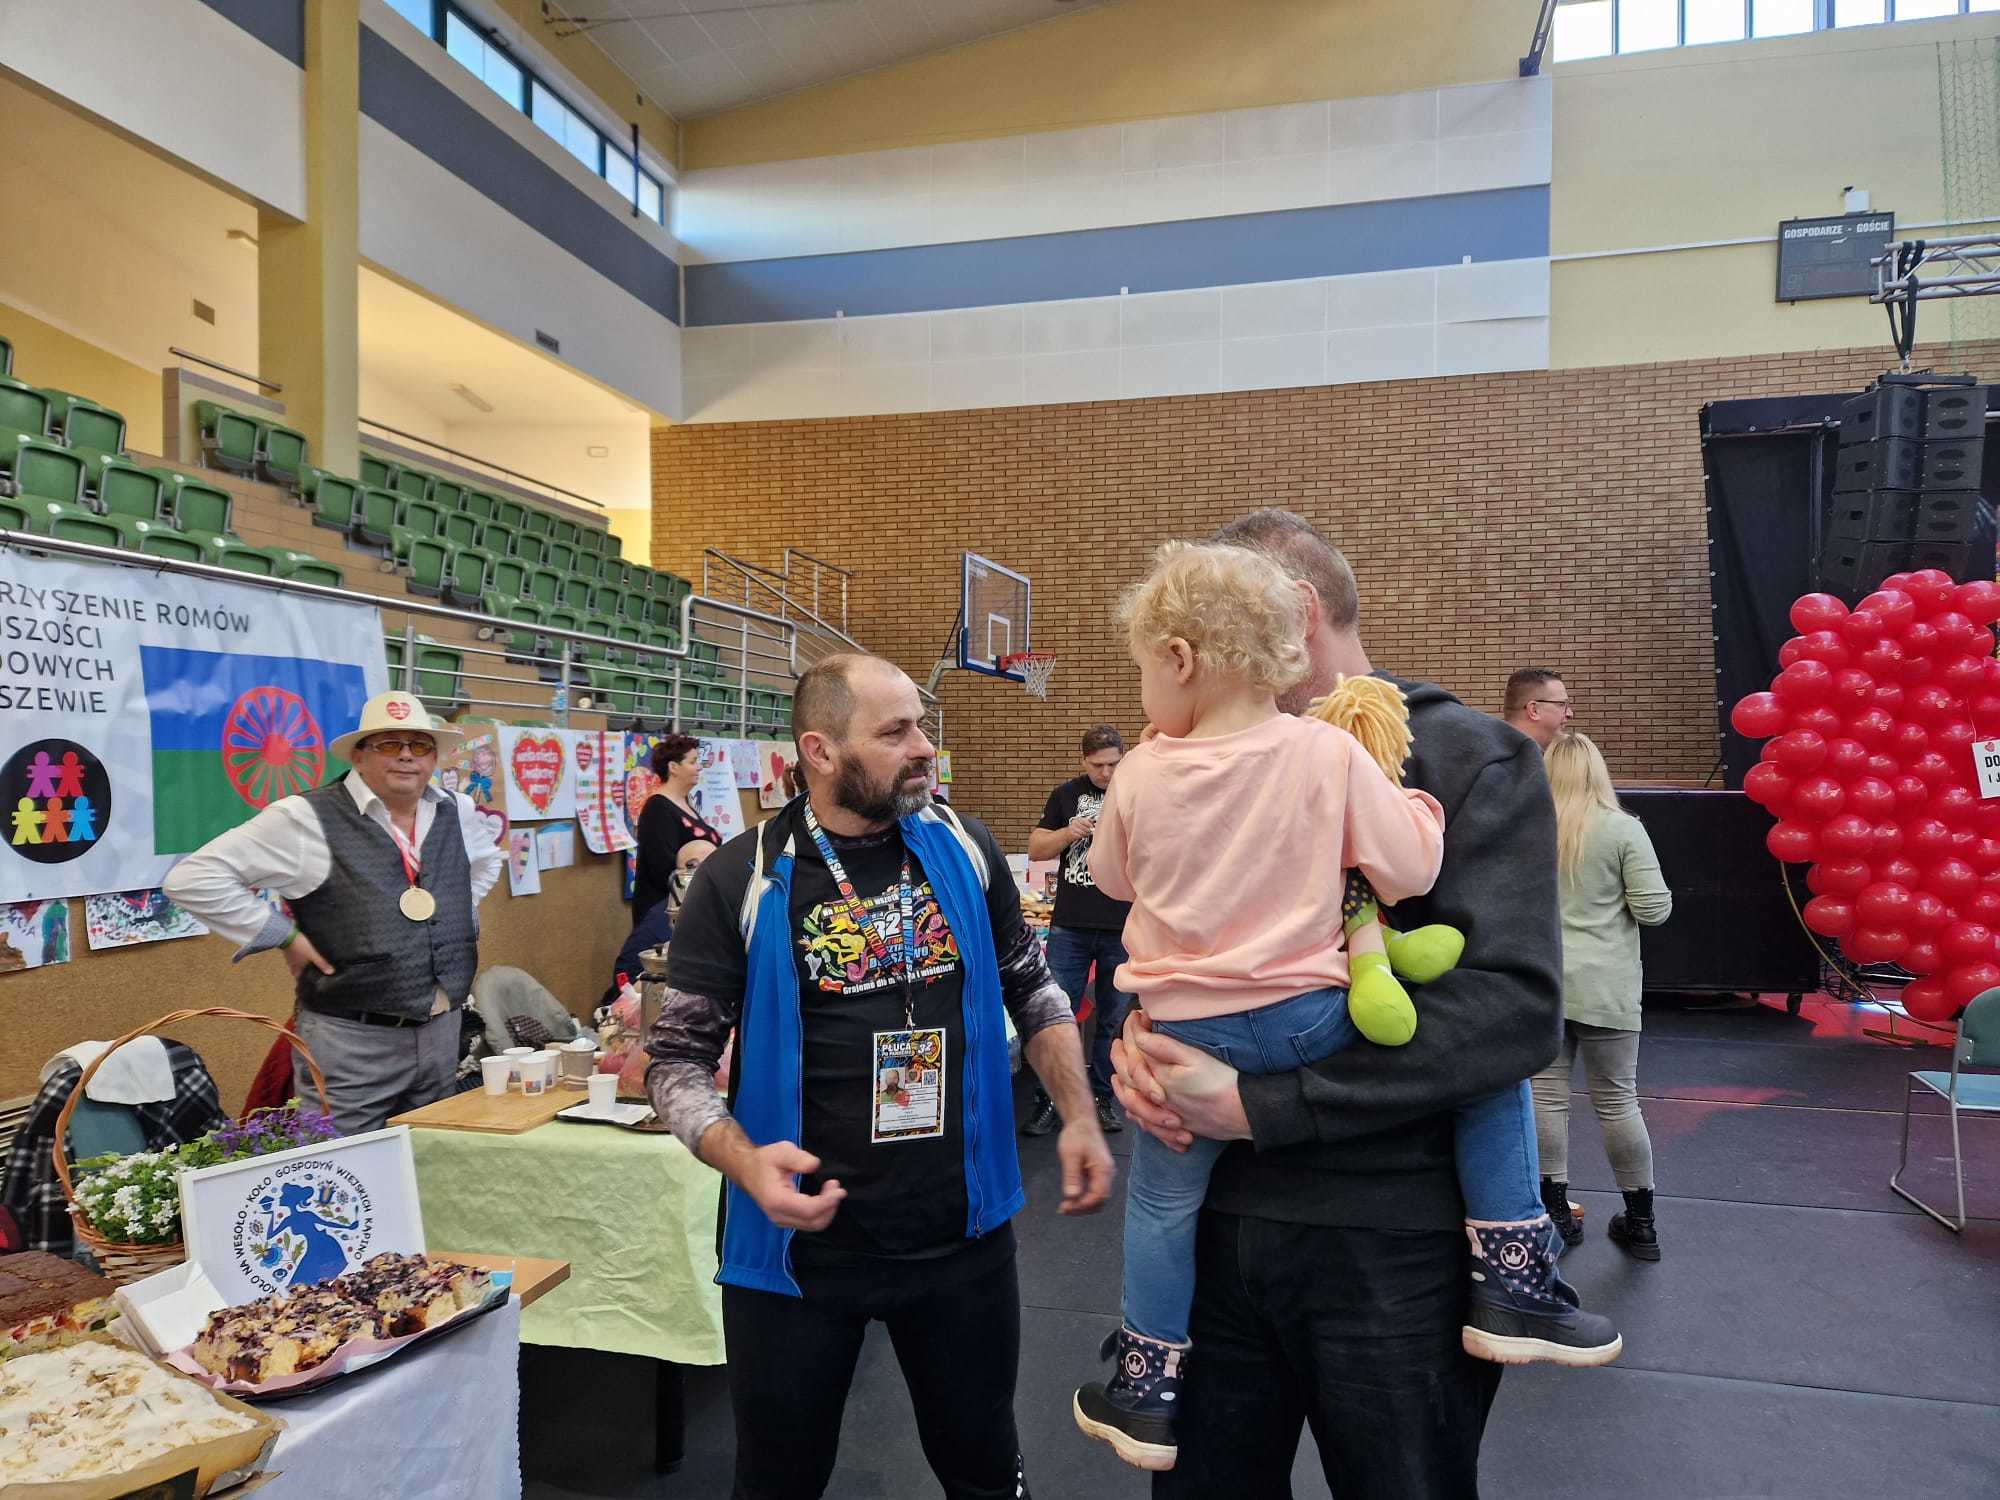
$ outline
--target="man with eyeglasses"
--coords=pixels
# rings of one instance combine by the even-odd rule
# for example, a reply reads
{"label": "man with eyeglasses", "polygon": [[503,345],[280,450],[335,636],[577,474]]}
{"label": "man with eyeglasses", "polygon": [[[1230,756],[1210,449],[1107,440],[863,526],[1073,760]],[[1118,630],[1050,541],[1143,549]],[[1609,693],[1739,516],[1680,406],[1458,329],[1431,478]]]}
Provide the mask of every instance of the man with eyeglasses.
{"label": "man with eyeglasses", "polygon": [[[239,947],[237,959],[276,948],[293,976],[298,1004],[294,1027],[323,1070],[333,1119],[343,1135],[379,1129],[393,1116],[450,1094],[459,1058],[461,1013],[476,971],[477,905],[496,883],[506,855],[468,797],[432,786],[439,743],[463,738],[457,727],[435,720],[413,694],[389,691],[367,701],[358,727],[332,740],[329,750],[354,768],[346,777],[309,792],[282,798],[182,860],[164,883],[167,896]],[[303,1059],[294,1057],[294,1087],[303,1100],[317,1100]],[[286,898],[292,915],[279,914],[259,895],[260,888]]]}
{"label": "man with eyeglasses", "polygon": [[1531,739],[1545,752],[1574,717],[1576,707],[1560,674],[1550,668],[1523,667],[1515,671],[1507,681],[1503,714],[1506,723]]}

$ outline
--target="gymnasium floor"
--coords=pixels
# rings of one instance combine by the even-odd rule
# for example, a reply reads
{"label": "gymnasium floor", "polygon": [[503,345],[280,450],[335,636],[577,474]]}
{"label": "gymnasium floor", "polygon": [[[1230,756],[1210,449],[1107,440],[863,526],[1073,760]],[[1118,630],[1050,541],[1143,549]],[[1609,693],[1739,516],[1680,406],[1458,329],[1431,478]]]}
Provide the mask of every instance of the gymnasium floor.
{"label": "gymnasium floor", "polygon": [[[1603,1239],[1603,1224],[1619,1204],[1585,1096],[1573,1101],[1573,1197],[1587,1206],[1588,1236],[1564,1264],[1590,1304],[1616,1317],[1628,1344],[1619,1364],[1600,1372],[1511,1371],[1485,1436],[1482,1494],[1489,1500],[1544,1500],[1551,1494],[1669,1500],[1777,1497],[1824,1500],[1919,1492],[1931,1500],[1990,1497],[2000,1491],[2000,1120],[1967,1121],[1968,1207],[1978,1218],[1961,1240],[1888,1191],[1906,1071],[1949,1066],[1940,1048],[1899,1049],[1861,1034],[1882,1016],[1811,1000],[1796,1019],[1775,1004],[1721,1010],[1648,1003],[1639,1078],[1655,1146],[1663,1261],[1638,1265]],[[1031,1206],[1020,1219],[1024,1357],[1017,1404],[1031,1487],[1040,1500],[1145,1496],[1146,1481],[1072,1428],[1067,1393],[1094,1372],[1095,1343],[1116,1322],[1119,1219],[1059,1220],[1050,1211],[1054,1137],[1022,1142]],[[675,1476],[650,1476],[652,1376],[644,1361],[529,1348],[523,1353],[523,1460],[529,1500],[593,1496],[727,1497],[733,1440],[720,1370],[689,1372],[687,1462]],[[918,1450],[904,1388],[878,1329],[862,1354],[830,1496],[837,1500],[918,1500],[938,1493]],[[1949,1138],[1933,1108],[1916,1127],[1912,1172],[1934,1200],[1950,1193]],[[1294,1472],[1299,1497],[1328,1495],[1308,1442]],[[1110,1138],[1123,1163],[1131,1131]]]}

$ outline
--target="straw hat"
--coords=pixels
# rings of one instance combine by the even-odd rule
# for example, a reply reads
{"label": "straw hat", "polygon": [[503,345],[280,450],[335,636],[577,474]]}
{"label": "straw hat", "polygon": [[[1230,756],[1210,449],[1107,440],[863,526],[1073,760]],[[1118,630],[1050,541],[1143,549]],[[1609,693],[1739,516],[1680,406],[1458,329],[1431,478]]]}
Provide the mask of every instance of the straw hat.
{"label": "straw hat", "polygon": [[433,717],[417,697],[404,691],[388,691],[369,699],[363,709],[358,727],[333,739],[329,747],[332,756],[351,761],[353,750],[360,741],[373,734],[401,731],[431,735],[443,750],[463,740],[463,731],[451,724]]}

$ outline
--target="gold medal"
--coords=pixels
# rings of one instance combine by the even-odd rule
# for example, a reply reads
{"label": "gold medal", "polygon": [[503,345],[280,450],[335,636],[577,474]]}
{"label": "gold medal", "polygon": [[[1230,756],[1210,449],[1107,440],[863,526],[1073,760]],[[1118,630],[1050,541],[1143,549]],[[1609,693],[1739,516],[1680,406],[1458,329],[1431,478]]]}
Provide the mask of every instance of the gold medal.
{"label": "gold medal", "polygon": [[412,885],[403,892],[398,903],[400,911],[411,922],[426,922],[436,914],[437,904],[431,892],[419,886]]}

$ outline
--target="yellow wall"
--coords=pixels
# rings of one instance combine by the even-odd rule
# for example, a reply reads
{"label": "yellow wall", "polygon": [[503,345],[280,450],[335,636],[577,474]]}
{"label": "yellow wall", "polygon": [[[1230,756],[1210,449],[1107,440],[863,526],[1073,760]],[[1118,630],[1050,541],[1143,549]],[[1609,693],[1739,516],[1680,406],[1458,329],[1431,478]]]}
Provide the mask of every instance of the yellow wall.
{"label": "yellow wall", "polygon": [[836,154],[1295,101],[1374,94],[1511,77],[1533,29],[1537,0],[1126,0],[684,125],[685,169]]}
{"label": "yellow wall", "polygon": [[128,444],[130,448],[153,455],[162,453],[162,385],[160,371],[143,369],[13,307],[0,302],[0,335],[13,344],[15,377],[34,385],[57,388],[84,395],[126,416]]}
{"label": "yellow wall", "polygon": [[1887,344],[1886,315],[1861,299],[1791,304],[1775,302],[1776,248],[1771,243],[1565,261],[1562,256],[1774,235],[1781,219],[1838,214],[1847,185],[1869,188],[1874,209],[1895,211],[1901,227],[1944,217],[1938,86],[1940,45],[2000,35],[2000,16],[1984,15],[1961,21],[1861,28],[1791,39],[1692,48],[1556,67],[1554,167],[1551,205],[1553,366],[1578,367]]}

